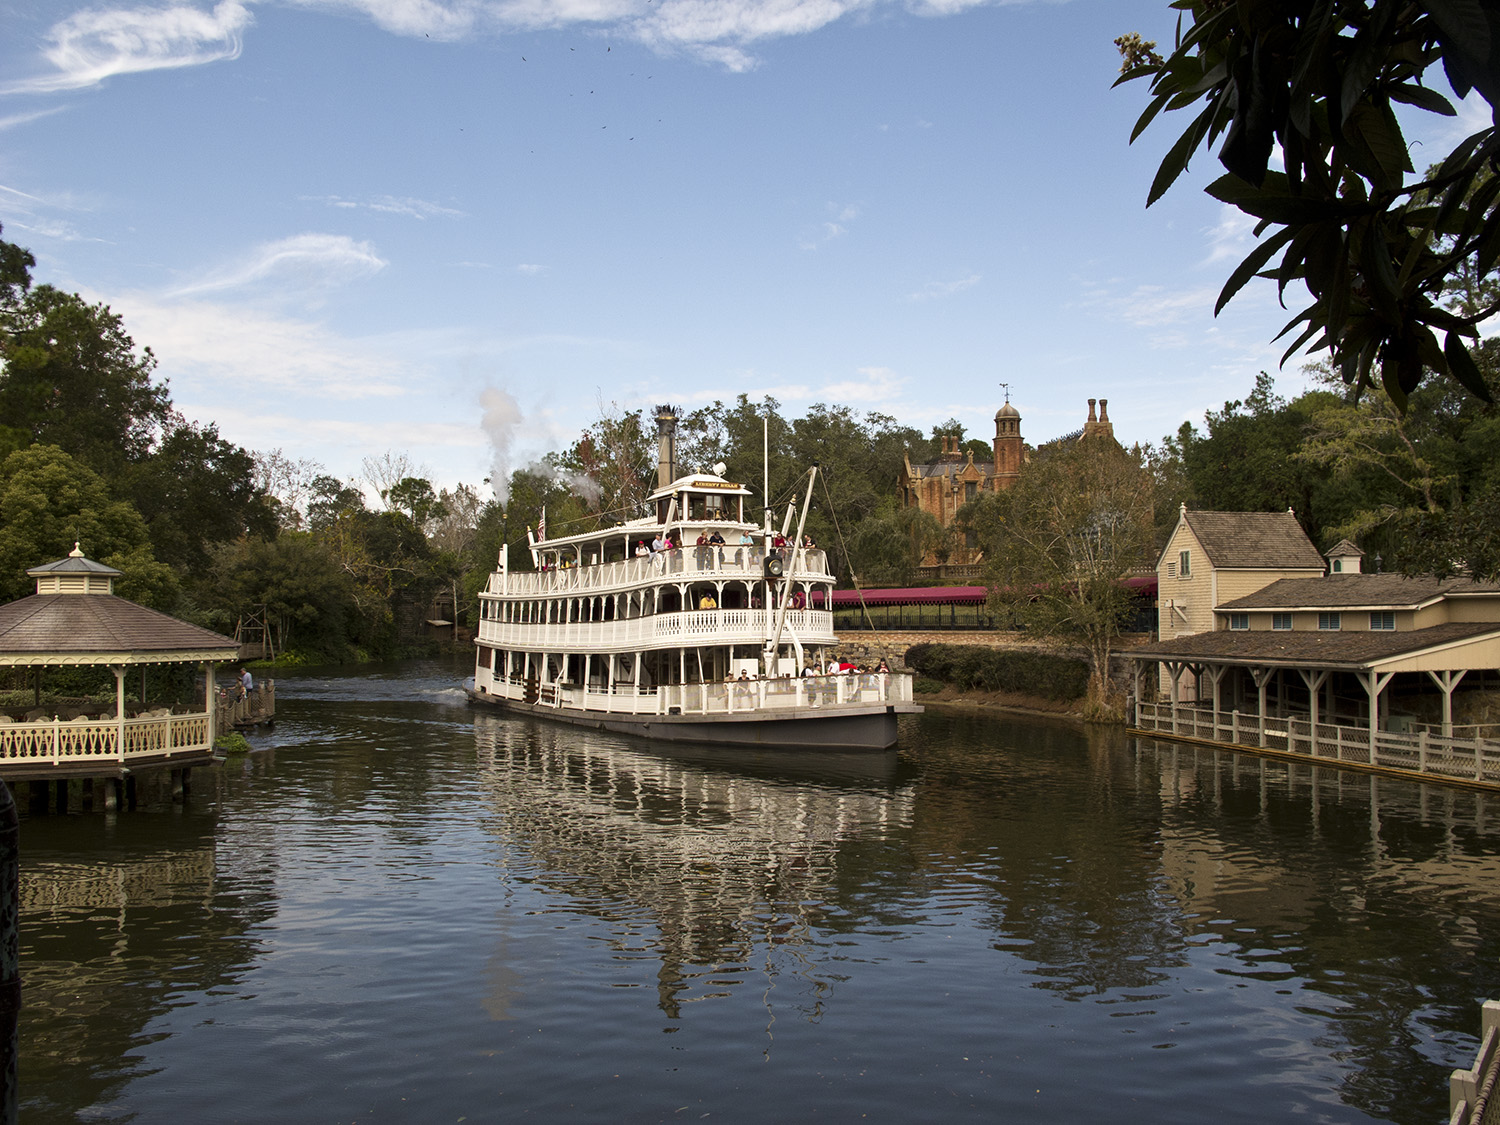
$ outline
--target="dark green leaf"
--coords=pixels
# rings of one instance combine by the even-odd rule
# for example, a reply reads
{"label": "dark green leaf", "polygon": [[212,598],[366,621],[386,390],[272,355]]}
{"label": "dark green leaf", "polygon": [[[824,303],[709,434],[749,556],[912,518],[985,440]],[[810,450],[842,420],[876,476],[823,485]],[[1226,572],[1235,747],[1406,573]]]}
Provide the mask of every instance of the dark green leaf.
{"label": "dark green leaf", "polygon": [[1492,397],[1482,374],[1459,333],[1449,331],[1443,349],[1447,361],[1449,374],[1468,390],[1483,401],[1492,402]]}
{"label": "dark green leaf", "polygon": [[1230,299],[1261,269],[1274,253],[1292,239],[1294,232],[1290,229],[1285,229],[1257,246],[1235,269],[1221,291],[1213,314],[1217,316]]}
{"label": "dark green leaf", "polygon": [[1442,116],[1456,116],[1456,111],[1448,99],[1430,88],[1415,84],[1403,84],[1388,88],[1387,92],[1393,100],[1414,106]]}

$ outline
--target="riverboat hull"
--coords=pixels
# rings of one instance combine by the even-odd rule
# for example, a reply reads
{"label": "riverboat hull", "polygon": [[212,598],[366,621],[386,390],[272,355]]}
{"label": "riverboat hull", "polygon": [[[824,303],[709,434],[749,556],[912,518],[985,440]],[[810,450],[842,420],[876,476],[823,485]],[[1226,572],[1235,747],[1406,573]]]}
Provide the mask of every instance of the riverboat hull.
{"label": "riverboat hull", "polygon": [[797,713],[671,714],[626,715],[528,703],[466,688],[470,701],[500,710],[596,729],[635,735],[655,741],[767,748],[885,751],[897,743],[897,715],[920,712],[920,706],[911,704],[874,704],[862,707],[845,707],[820,714],[816,707]]}

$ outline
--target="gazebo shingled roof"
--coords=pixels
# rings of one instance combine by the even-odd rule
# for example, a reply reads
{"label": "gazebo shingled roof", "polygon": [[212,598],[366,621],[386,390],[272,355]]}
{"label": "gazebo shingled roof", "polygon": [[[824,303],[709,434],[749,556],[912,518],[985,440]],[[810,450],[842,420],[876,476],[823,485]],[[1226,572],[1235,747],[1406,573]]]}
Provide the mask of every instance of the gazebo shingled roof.
{"label": "gazebo shingled roof", "polygon": [[42,591],[0,607],[0,666],[135,664],[230,661],[239,658],[239,645],[230,638],[113,595],[111,582],[121,572],[84,557],[77,546],[66,558],[27,570]]}

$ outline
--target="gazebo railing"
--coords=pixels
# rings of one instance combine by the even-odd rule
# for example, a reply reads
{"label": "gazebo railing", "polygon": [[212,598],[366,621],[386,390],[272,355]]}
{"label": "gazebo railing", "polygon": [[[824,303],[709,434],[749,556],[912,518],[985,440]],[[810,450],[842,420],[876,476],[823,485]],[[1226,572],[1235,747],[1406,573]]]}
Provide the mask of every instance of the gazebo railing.
{"label": "gazebo railing", "polygon": [[160,759],[187,752],[205,752],[212,748],[208,714],[198,712],[189,714],[145,717],[121,720],[58,719],[0,724],[0,768],[13,763],[47,763],[58,765],[107,761],[125,763],[140,759]]}
{"label": "gazebo railing", "polygon": [[1307,715],[1259,717],[1255,714],[1190,707],[1163,702],[1139,701],[1136,706],[1135,729],[1232,745],[1290,753],[1318,764],[1372,766],[1425,776],[1500,784],[1500,741],[1478,737],[1446,737],[1421,730],[1412,733],[1377,730],[1372,733],[1367,726],[1311,722]]}

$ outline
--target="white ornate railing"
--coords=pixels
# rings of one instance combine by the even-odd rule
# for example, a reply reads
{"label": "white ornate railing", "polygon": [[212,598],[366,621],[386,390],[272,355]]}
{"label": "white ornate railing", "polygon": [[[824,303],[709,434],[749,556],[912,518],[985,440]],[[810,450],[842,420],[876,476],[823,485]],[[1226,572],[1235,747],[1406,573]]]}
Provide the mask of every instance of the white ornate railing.
{"label": "white ornate railing", "polygon": [[912,676],[907,673],[882,673],[794,677],[664,686],[636,690],[632,684],[616,684],[613,691],[600,685],[553,684],[529,685],[534,697],[528,700],[526,683],[520,677],[498,678],[486,689],[503,698],[533,702],[545,706],[631,715],[672,714],[727,714],[808,709],[851,708],[912,702]]}
{"label": "white ornate railing", "polygon": [[0,724],[0,766],[19,763],[46,763],[54,765],[105,761],[127,763],[134,759],[160,758],[179,753],[207,751],[212,745],[208,714],[199,713],[119,720],[57,719],[29,722]]}
{"label": "white ornate railing", "polygon": [[1443,737],[1423,731],[1405,733],[1377,730],[1373,732],[1366,726],[1320,723],[1314,726],[1308,716],[1269,716],[1264,719],[1237,711],[1223,712],[1166,703],[1138,701],[1134,726],[1139,730],[1295,754],[1322,764],[1370,765],[1417,774],[1487,783],[1500,783],[1500,742],[1482,738]]}
{"label": "white ornate railing", "polygon": [[[700,578],[762,578],[765,552],[762,548],[749,546],[697,547],[692,545],[640,558],[533,572],[492,573],[485,594],[553,596],[580,591],[601,592],[626,589],[659,580],[665,576],[681,576],[689,580]],[[783,553],[788,560],[788,572],[798,579],[832,581],[832,575],[828,573],[826,553],[819,549],[799,549]]]}
{"label": "white ornate railing", "polygon": [[[495,647],[540,649],[558,652],[615,652],[700,643],[729,644],[761,644],[775,626],[776,610],[759,609],[718,609],[663,613],[610,621],[554,623],[526,623],[480,620],[479,641]],[[785,638],[797,637],[804,643],[831,643],[835,637],[831,611],[787,610],[785,622]]]}

